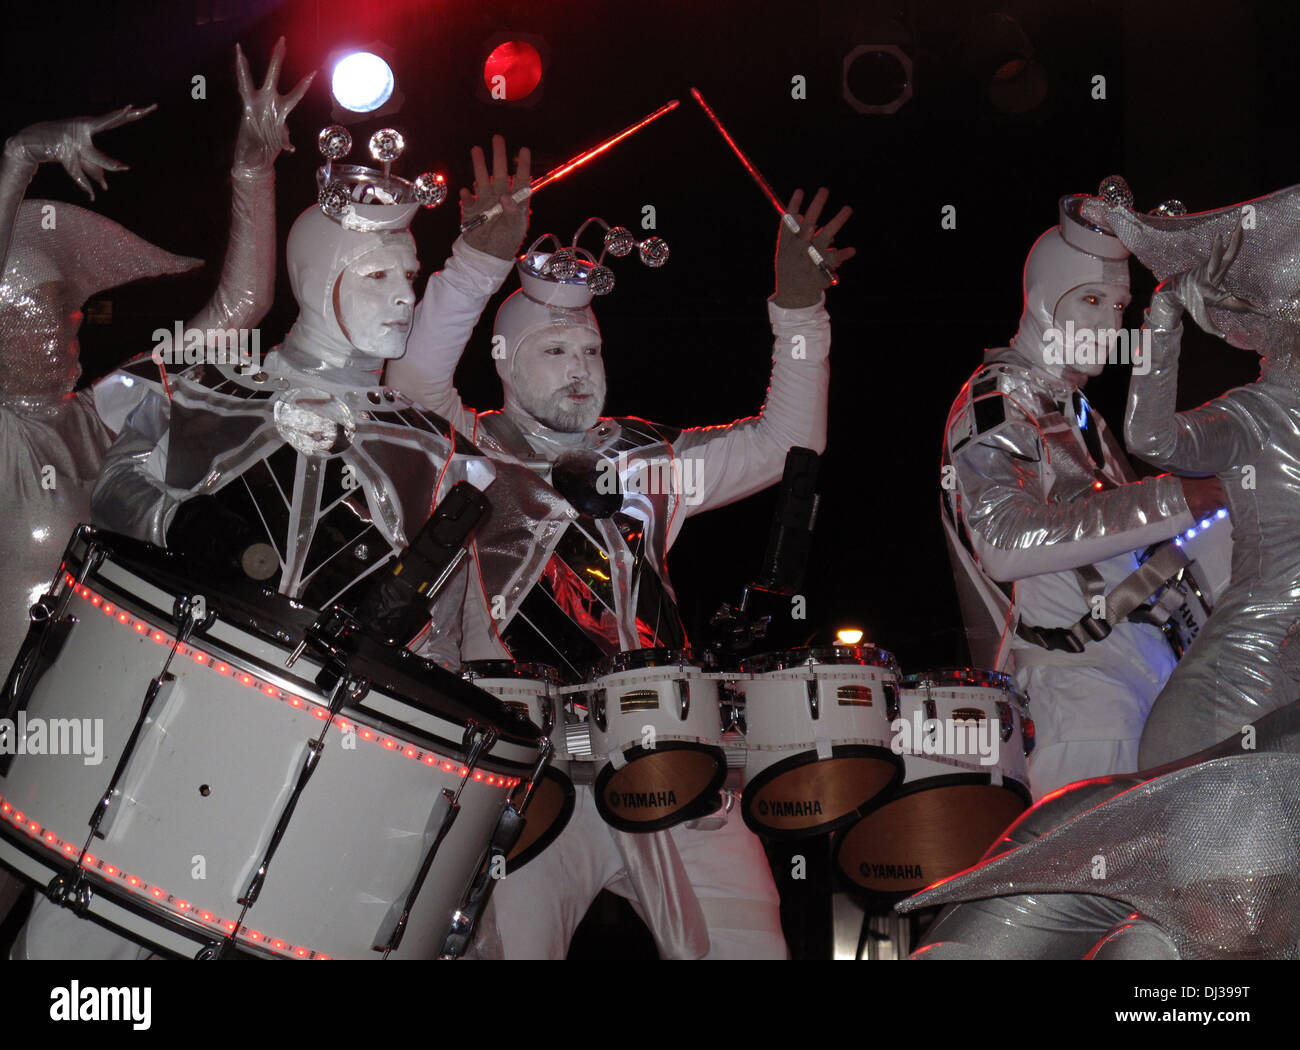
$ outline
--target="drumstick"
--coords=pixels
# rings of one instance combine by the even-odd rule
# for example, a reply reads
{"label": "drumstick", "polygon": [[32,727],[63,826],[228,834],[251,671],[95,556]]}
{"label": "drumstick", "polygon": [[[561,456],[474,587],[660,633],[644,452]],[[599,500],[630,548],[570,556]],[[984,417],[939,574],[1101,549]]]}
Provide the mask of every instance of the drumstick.
{"label": "drumstick", "polygon": [[[680,101],[674,99],[639,121],[607,139],[595,147],[582,153],[511,194],[511,199],[517,204],[521,204],[533,194],[551,182],[555,181],[604,152],[678,106]],[[499,202],[461,226],[461,234],[472,230],[501,214],[504,209]]]}
{"label": "drumstick", "polygon": [[[797,234],[800,230],[800,224],[794,215],[788,212],[771,186],[733,138],[697,89],[692,86],[691,94],[704,111],[745,168],[780,215],[783,223],[791,232]],[[832,286],[838,284],[838,276],[818,249],[809,242],[806,250],[809,256]]]}

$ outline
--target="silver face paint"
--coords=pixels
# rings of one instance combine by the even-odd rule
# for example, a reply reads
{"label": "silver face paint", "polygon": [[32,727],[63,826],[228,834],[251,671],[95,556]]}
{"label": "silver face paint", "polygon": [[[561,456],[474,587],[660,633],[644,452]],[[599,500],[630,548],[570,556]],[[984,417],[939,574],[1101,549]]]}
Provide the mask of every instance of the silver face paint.
{"label": "silver face paint", "polygon": [[605,375],[599,334],[585,327],[549,327],[531,333],[524,338],[515,356],[512,369],[513,387],[521,406],[535,419],[551,429],[566,433],[582,433],[594,427],[603,409],[606,392]]}
{"label": "silver face paint", "polygon": [[396,240],[363,256],[344,269],[335,287],[335,309],[340,328],[356,349],[372,357],[388,359],[402,356],[413,320],[415,296],[412,282],[418,272],[418,262],[413,245],[408,241]]}

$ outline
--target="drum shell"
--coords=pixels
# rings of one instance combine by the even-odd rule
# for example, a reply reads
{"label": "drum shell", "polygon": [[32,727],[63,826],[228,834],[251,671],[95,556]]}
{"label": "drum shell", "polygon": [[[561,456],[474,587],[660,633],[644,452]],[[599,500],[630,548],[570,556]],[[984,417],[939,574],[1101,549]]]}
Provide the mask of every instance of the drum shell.
{"label": "drum shell", "polygon": [[[106,819],[83,867],[94,891],[90,911],[163,950],[185,955],[225,936],[241,908],[236,902],[253,874],[312,740],[327,722],[326,699],[313,682],[320,669],[308,655],[286,670],[288,649],[220,618],[178,651]],[[396,957],[435,957],[440,951],[452,916],[479,867],[510,792],[536,761],[536,749],[506,741],[470,775],[461,775],[463,724],[374,688],[328,726],[321,758],[286,828],[262,891],[240,929],[239,948],[280,957],[379,958],[373,947],[395,900],[403,899],[431,838],[430,824],[444,789],[460,790],[460,812],[423,886]],[[87,765],[80,756],[18,755],[0,783],[4,859],[32,878],[45,882],[52,871],[71,871],[86,838],[87,823],[111,777],[149,685],[171,651],[173,594],[110,557],[73,593],[63,584],[67,614],[76,619],[56,661],[35,684],[25,711],[27,719],[102,719],[102,762]]]}
{"label": "drum shell", "polygon": [[[746,793],[742,813],[753,831],[771,838],[794,838],[821,834],[855,820],[878,794],[894,788],[902,778],[902,762],[890,749],[891,711],[898,698],[898,674],[892,667],[867,664],[807,663],[736,678],[735,689],[743,698],[746,756],[741,780]],[[812,816],[778,816],[775,808],[783,803],[776,795],[792,794],[778,785],[778,777],[792,782],[796,777],[805,785],[798,801]],[[852,768],[856,779],[850,798],[841,767]],[[817,762],[834,763],[819,770],[803,768]]]}
{"label": "drum shell", "polygon": [[[606,673],[574,697],[587,705],[592,758],[596,765],[594,791],[597,808],[604,820],[620,830],[642,832],[662,830],[713,811],[719,803],[718,792],[726,776],[726,757],[721,748],[722,729],[719,708],[718,676],[692,666],[665,664]],[[637,793],[617,790],[625,767],[645,761],[680,763],[685,777],[668,806],[646,805]],[[647,809],[658,816],[640,820],[636,809]]]}
{"label": "drum shell", "polygon": [[[935,682],[925,686],[926,675],[910,676],[901,692],[893,746],[902,753],[905,769],[904,783],[872,804],[861,820],[838,835],[834,847],[836,867],[851,887],[881,901],[893,901],[975,864],[1003,829],[1030,805],[1025,744],[1027,710],[1013,684],[1002,676],[972,670],[935,673]],[[968,727],[988,726],[983,737],[971,737]],[[940,722],[933,733],[925,734],[926,721],[932,717]],[[981,738],[990,755],[980,756]],[[949,730],[962,727],[961,736]]]}

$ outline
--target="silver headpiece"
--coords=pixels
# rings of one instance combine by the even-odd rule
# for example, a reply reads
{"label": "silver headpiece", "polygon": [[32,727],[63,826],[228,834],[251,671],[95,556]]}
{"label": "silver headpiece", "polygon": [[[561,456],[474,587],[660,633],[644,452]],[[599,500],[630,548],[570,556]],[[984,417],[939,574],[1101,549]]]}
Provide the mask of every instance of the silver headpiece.
{"label": "silver headpiece", "polygon": [[410,181],[391,174],[389,166],[405,152],[406,145],[402,133],[390,128],[381,129],[371,136],[368,146],[371,157],[382,165],[382,169],[334,163],[347,155],[352,147],[352,137],[345,127],[334,125],[321,130],[317,145],[327,162],[317,171],[318,203],[323,213],[347,229],[359,232],[406,229],[419,206],[435,207],[447,197],[446,177],[434,172],[427,172]]}

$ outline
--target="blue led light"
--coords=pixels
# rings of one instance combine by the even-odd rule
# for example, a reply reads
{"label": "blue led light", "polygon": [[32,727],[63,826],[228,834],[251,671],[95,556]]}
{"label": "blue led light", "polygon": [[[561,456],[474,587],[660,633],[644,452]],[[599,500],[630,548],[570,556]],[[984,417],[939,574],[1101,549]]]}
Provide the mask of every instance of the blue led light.
{"label": "blue led light", "polygon": [[1228,517],[1228,511],[1222,508],[1217,511],[1215,515],[1216,519],[1222,519]]}
{"label": "blue led light", "polygon": [[1185,532],[1184,537],[1189,540],[1195,537],[1198,533],[1198,529],[1194,527]]}

